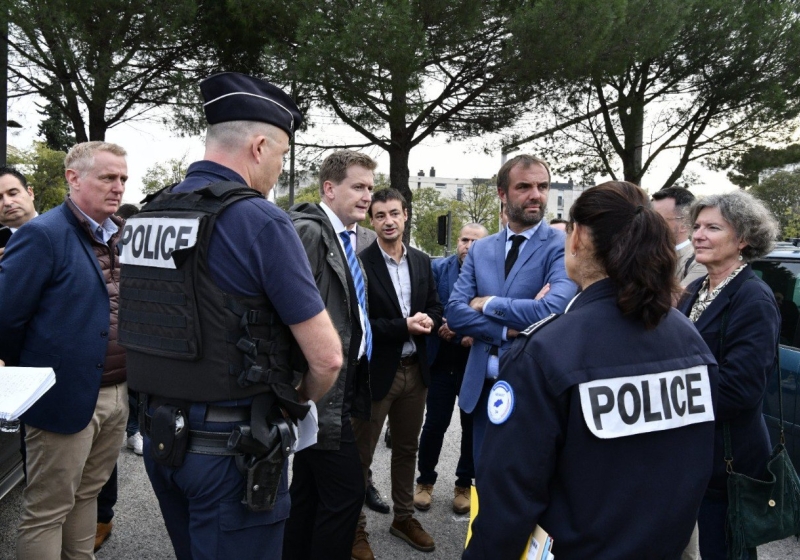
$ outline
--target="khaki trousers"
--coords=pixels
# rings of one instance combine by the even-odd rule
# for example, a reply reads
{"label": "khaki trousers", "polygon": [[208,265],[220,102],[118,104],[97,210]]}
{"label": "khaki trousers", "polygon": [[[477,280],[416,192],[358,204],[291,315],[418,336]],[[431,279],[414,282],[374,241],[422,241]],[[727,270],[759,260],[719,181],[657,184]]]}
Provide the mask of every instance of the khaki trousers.
{"label": "khaki trousers", "polygon": [[28,483],[23,492],[22,510],[17,539],[17,560],[65,560],[92,559],[97,519],[96,497],[112,472],[119,454],[128,414],[127,383],[100,388],[95,411],[88,425],[80,432],[73,434],[58,434],[26,425],[26,438]]}
{"label": "khaki trousers", "polygon": [[[385,421],[388,415],[392,438],[391,461],[391,485],[394,516],[400,521],[413,515],[413,496],[419,438],[423,422],[427,390],[422,380],[419,364],[408,366],[400,366],[397,371],[390,391],[384,399],[372,402],[370,421],[352,420],[363,471],[365,485],[376,446]],[[366,518],[362,512],[358,524],[363,527],[366,525]]]}

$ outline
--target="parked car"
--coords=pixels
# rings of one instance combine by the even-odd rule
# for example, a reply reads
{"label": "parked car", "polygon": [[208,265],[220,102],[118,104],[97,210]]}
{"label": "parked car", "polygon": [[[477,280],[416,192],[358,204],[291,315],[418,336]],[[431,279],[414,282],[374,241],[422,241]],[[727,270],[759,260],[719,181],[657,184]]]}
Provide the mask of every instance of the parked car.
{"label": "parked car", "polygon": [[16,432],[0,432],[0,500],[23,479],[23,475],[22,460],[20,452],[20,435],[18,431]]}
{"label": "parked car", "polygon": [[782,385],[784,417],[784,429],[787,449],[794,465],[800,467],[800,249],[789,243],[779,243],[775,250],[762,259],[751,264],[755,273],[767,283],[773,291],[781,312],[780,357],[780,379],[774,375],[769,383],[763,410],[773,444],[779,443],[779,418],[778,381]]}

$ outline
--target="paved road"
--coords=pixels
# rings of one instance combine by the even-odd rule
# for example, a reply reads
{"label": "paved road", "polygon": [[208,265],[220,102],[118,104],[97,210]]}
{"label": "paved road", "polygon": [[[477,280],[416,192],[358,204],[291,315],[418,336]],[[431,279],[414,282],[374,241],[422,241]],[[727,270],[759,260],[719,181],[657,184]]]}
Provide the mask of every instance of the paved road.
{"label": "paved road", "polygon": [[[123,448],[119,459],[120,491],[112,535],[97,555],[97,560],[168,560],[174,558],[157,503],[146,476],[141,458]],[[418,518],[435,539],[437,548],[433,553],[417,552],[388,532],[392,514],[383,515],[368,511],[368,529],[374,553],[378,559],[407,560],[459,559],[465,537],[468,517],[454,514],[451,508],[453,475],[458,457],[458,416],[454,415],[441,457],[440,482],[435,489],[433,505],[429,511],[416,513]],[[15,556],[14,536],[22,490],[18,487],[0,503],[0,560],[13,560]],[[793,538],[759,548],[759,560],[800,559],[800,543]],[[375,482],[388,502],[390,452],[380,440],[373,467]]]}

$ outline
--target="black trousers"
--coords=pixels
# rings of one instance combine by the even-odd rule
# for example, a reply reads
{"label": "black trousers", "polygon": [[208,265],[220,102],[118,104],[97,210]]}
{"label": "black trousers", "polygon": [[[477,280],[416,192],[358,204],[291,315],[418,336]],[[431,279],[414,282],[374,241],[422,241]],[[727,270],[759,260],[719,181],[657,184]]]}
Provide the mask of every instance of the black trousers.
{"label": "black trousers", "polygon": [[353,538],[365,495],[365,490],[361,464],[349,418],[343,422],[342,437],[339,450],[318,450],[309,448],[296,453],[293,460],[293,474],[290,492],[292,504],[284,535],[283,558],[287,560],[311,559],[350,560]]}

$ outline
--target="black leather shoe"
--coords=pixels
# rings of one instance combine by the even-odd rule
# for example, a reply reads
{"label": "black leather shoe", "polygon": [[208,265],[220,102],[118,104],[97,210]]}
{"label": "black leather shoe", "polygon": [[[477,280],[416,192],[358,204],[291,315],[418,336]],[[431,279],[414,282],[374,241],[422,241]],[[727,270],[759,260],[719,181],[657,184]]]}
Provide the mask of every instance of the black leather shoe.
{"label": "black leather shoe", "polygon": [[388,514],[390,511],[390,506],[384,502],[374,485],[369,485],[367,489],[365,503],[370,509],[379,513]]}

